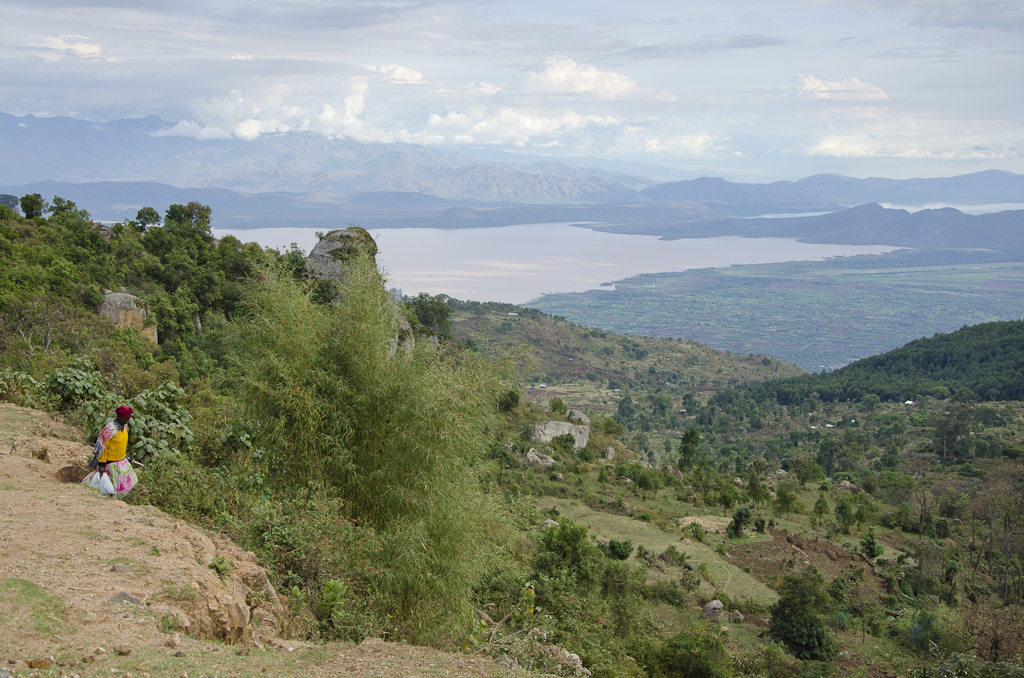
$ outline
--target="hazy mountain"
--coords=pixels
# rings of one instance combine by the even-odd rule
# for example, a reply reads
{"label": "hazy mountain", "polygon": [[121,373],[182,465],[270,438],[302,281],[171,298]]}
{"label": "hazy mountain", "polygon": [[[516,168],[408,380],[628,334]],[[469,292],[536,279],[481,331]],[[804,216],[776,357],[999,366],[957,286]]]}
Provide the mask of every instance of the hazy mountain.
{"label": "hazy mountain", "polygon": [[[244,193],[314,193],[343,196],[382,192],[422,193],[449,200],[536,204],[632,205],[638,203],[695,203],[713,206],[683,208],[697,219],[793,212],[820,212],[868,202],[916,203],[933,202],[1024,202],[1024,176],[996,170],[948,178],[899,180],[879,178],[858,179],[836,175],[817,175],[794,182],[738,183],[719,177],[703,177],[659,183],[693,173],[652,164],[588,158],[555,160],[488,149],[455,150],[406,144],[363,143],[308,133],[266,135],[251,141],[232,139],[199,140],[185,137],[159,136],[174,125],[157,117],[95,123],[64,117],[53,118],[21,117],[0,113],[0,152],[6,161],[0,168],[0,182],[21,190],[25,184],[47,180],[68,182],[145,181],[194,188],[221,188]],[[637,222],[615,214],[590,220]],[[652,217],[644,209],[628,213],[647,223]],[[328,197],[319,202],[336,203],[340,198]],[[486,217],[498,223],[499,215]]]}
{"label": "hazy mountain", "polygon": [[886,209],[874,202],[819,216],[783,218],[735,219],[684,223],[650,223],[610,224],[593,228],[611,232],[660,235],[668,239],[738,235],[753,237],[794,237],[807,242],[857,245],[878,244],[911,247],[936,248],[981,248],[1004,250],[1024,248],[1024,210],[1005,211],[991,214],[969,215],[953,208],[927,209],[912,213],[902,209]]}

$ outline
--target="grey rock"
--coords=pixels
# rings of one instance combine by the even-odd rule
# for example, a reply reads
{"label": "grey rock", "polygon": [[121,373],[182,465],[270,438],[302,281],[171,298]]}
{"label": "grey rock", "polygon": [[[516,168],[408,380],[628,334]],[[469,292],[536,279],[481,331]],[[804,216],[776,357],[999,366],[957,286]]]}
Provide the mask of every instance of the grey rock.
{"label": "grey rock", "polygon": [[538,452],[535,448],[530,448],[526,454],[525,459],[527,464],[538,466],[542,468],[551,468],[556,462],[556,460],[545,454]]}
{"label": "grey rock", "polygon": [[556,473],[555,478],[556,480],[560,482],[564,481],[564,477],[562,473]]}
{"label": "grey rock", "polygon": [[589,426],[590,422],[589,417],[579,410],[569,410],[567,418],[572,423]]}
{"label": "grey rock", "polygon": [[374,260],[377,252],[376,243],[365,229],[353,226],[348,228],[335,230],[326,234],[313,249],[307,258],[305,266],[306,272],[313,277],[332,282],[339,282],[343,280],[345,263],[357,256],[364,255]]}
{"label": "grey rock", "polygon": [[742,623],[745,617],[740,611],[736,610],[730,616],[730,621],[734,623]]}
{"label": "grey rock", "polygon": [[612,447],[608,447],[604,452],[604,458],[608,460],[614,460],[616,453],[615,449]]}
{"label": "grey rock", "polygon": [[718,600],[713,600],[705,605],[700,619],[716,623],[720,623],[722,620],[724,606],[722,602]]}
{"label": "grey rock", "polygon": [[121,292],[110,292],[105,295],[104,300],[99,307],[98,311],[100,315],[110,320],[118,327],[131,327],[139,330],[141,334],[155,343],[157,340],[156,325],[145,326],[144,322],[149,313],[149,306],[147,301],[133,295]]}
{"label": "grey rock", "polygon": [[541,530],[544,531],[560,527],[560,523],[551,519],[546,519],[541,525]]}
{"label": "grey rock", "polygon": [[142,604],[141,600],[127,593],[122,591],[109,598],[107,602],[116,603],[124,601],[135,605],[140,605]]}
{"label": "grey rock", "polygon": [[535,428],[534,439],[538,444],[546,444],[558,437],[565,434],[569,434],[573,436],[574,440],[574,448],[579,449],[585,447],[589,440],[590,427],[585,425],[575,425],[566,422],[550,421],[538,423]]}

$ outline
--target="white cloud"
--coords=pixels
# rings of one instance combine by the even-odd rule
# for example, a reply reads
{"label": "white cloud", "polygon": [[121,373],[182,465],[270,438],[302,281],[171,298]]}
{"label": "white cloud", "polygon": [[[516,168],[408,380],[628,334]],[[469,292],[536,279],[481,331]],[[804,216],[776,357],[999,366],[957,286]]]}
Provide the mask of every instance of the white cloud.
{"label": "white cloud", "polygon": [[1019,156],[1015,148],[992,148],[977,145],[968,140],[950,142],[939,139],[928,139],[924,140],[891,138],[879,138],[874,135],[832,135],[822,139],[807,150],[807,155],[841,158],[894,158],[936,160],[984,160],[1009,159]]}
{"label": "white cloud", "polygon": [[566,55],[555,55],[544,59],[545,69],[541,72],[528,71],[526,75],[527,82],[530,87],[539,91],[565,93],[591,93],[603,99],[614,99],[633,94],[637,91],[637,81],[617,72],[602,71],[589,64],[579,64]]}
{"label": "white cloud", "polygon": [[373,65],[366,65],[365,68],[381,74],[390,82],[398,84],[414,84],[427,82],[422,79],[422,72],[411,69],[395,64],[377,66]]}
{"label": "white cloud", "polygon": [[160,129],[151,134],[155,137],[187,137],[202,140],[222,139],[231,138],[231,133],[222,129],[208,125],[204,126],[190,120],[182,120],[172,127]]}
{"label": "white cloud", "polygon": [[656,137],[647,140],[644,145],[644,150],[650,153],[671,155],[704,156],[724,152],[727,148],[721,144],[716,144],[716,140],[708,134],[690,134],[668,137],[663,140]]}
{"label": "white cloud", "polygon": [[[49,61],[58,61],[68,54],[89,60],[97,60],[104,59],[101,55],[101,46],[95,43],[77,42],[68,42],[68,40],[87,40],[87,36],[61,35],[57,37],[46,37],[43,42],[43,46],[51,50],[42,54],[43,58]],[[113,58],[106,58],[107,61],[117,61]]]}
{"label": "white cloud", "polygon": [[799,74],[795,80],[793,88],[802,98],[813,99],[850,100],[887,99],[888,97],[884,90],[872,84],[863,82],[856,77],[851,77],[844,80],[822,80],[812,75]]}
{"label": "white cloud", "polygon": [[236,54],[229,57],[233,60],[239,60],[248,61],[252,59],[251,55]]}
{"label": "white cloud", "polygon": [[504,88],[482,81],[479,84],[475,83],[470,83],[466,88],[471,92],[477,94],[482,94],[490,96],[496,94]]}
{"label": "white cloud", "polygon": [[584,115],[571,111],[559,116],[551,117],[527,113],[506,107],[494,112],[484,109],[463,113],[453,111],[444,116],[430,114],[427,128],[457,144],[508,144],[516,146],[524,146],[533,139],[564,135],[580,131],[589,126],[606,127],[622,123],[619,118],[608,116]]}

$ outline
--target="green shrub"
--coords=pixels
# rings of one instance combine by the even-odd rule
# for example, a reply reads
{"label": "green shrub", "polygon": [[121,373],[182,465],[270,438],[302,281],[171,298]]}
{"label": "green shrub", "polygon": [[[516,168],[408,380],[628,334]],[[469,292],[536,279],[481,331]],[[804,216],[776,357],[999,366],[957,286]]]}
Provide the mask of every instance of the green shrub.
{"label": "green shrub", "polygon": [[608,544],[608,557],[618,560],[626,560],[632,555],[633,547],[631,541],[627,540],[624,541],[610,540]]}

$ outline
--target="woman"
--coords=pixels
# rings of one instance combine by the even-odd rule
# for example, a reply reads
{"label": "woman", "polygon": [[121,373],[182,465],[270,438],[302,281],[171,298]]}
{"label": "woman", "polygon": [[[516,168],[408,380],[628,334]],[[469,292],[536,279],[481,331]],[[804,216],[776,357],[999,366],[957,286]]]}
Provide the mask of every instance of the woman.
{"label": "woman", "polygon": [[113,489],[113,496],[125,496],[137,483],[137,477],[130,460],[126,456],[129,432],[127,426],[133,412],[132,408],[124,404],[115,410],[115,417],[105,424],[97,439],[93,457],[97,470],[90,474],[83,480],[83,484],[91,485],[99,474],[107,474]]}

